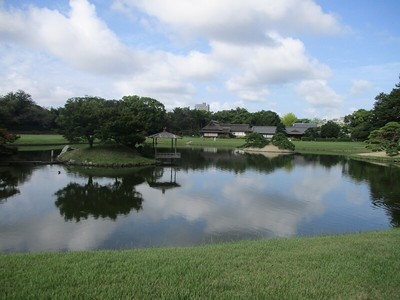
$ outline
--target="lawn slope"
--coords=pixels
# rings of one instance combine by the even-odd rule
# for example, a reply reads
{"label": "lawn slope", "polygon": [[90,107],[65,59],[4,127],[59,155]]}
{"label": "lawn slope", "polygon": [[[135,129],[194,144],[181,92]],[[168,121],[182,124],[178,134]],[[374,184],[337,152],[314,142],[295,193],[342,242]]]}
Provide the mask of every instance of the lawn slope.
{"label": "lawn slope", "polygon": [[209,299],[327,299],[396,299],[400,294],[400,253],[398,249],[400,242],[400,229],[386,231],[344,235],[262,241],[250,241],[185,248],[167,248],[138,250],[21,254],[0,254],[0,298],[15,299],[39,298],[44,299],[50,298],[133,299],[190,299],[194,298]]}
{"label": "lawn slope", "polygon": [[75,165],[111,166],[117,167],[126,166],[135,166],[156,164],[155,160],[141,156],[137,151],[121,145],[96,145],[92,148],[87,147],[83,148],[79,148],[62,154],[58,157],[60,161]]}

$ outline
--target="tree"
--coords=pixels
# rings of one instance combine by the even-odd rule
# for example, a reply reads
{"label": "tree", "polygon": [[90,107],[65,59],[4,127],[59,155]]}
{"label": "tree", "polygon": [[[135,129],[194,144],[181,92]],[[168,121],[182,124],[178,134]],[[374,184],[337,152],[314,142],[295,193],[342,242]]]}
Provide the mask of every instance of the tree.
{"label": "tree", "polygon": [[201,129],[208,124],[211,120],[211,113],[207,111],[199,110],[192,110],[188,107],[182,108],[177,107],[171,112],[167,113],[167,119],[168,129],[173,132],[183,134],[190,135],[194,135],[192,134],[198,135]]}
{"label": "tree", "polygon": [[400,122],[400,82],[394,86],[395,87],[390,94],[380,93],[375,99],[376,101],[374,105],[373,112],[372,122],[375,129],[381,128],[386,124],[390,122]]}
{"label": "tree", "polygon": [[6,129],[2,128],[0,128],[0,155],[9,155],[14,153],[16,149],[8,147],[7,144],[9,144],[15,142],[19,137],[19,136],[9,133]]}
{"label": "tree", "polygon": [[53,114],[47,109],[43,108],[35,103],[30,95],[21,90],[15,92],[11,92],[4,96],[0,96],[0,126],[13,131],[33,131],[31,130],[40,131],[51,129],[51,125],[53,124],[54,118]]}
{"label": "tree", "polygon": [[270,143],[269,142],[269,141],[260,134],[255,132],[247,135],[245,139],[245,143],[244,147],[246,148],[250,147],[257,148],[262,148]]}
{"label": "tree", "polygon": [[281,120],[278,114],[274,112],[269,110],[267,111],[262,110],[252,114],[251,125],[256,126],[277,126],[277,132],[283,132],[285,131],[285,127],[281,121]]}
{"label": "tree", "polygon": [[318,127],[311,127],[313,128],[308,128],[305,132],[304,137],[306,137],[312,139],[316,139],[321,137],[320,130],[322,130]]}
{"label": "tree", "polygon": [[288,139],[283,133],[279,132],[280,133],[276,133],[272,139],[272,144],[276,146],[280,149],[285,149],[294,151],[295,149],[295,145],[290,141]]}
{"label": "tree", "polygon": [[136,116],[138,121],[143,125],[143,129],[148,135],[156,133],[160,131],[165,127],[166,123],[166,113],[164,105],[160,102],[154,99],[147,97],[142,97],[136,95],[132,96],[125,96],[122,98],[124,110],[125,109],[129,111]]}
{"label": "tree", "polygon": [[375,151],[385,150],[389,156],[396,156],[399,152],[400,128],[400,123],[396,122],[390,122],[381,128],[377,130],[372,131],[367,142],[369,143],[367,147]]}
{"label": "tree", "polygon": [[163,104],[154,99],[145,97],[133,96],[124,96],[121,101],[117,101],[111,106],[108,120],[104,122],[102,138],[112,139],[119,143],[133,148],[145,141],[146,136],[160,131],[166,126],[166,112]]}
{"label": "tree", "polygon": [[113,112],[111,117],[106,121],[103,127],[102,134],[102,139],[105,140],[110,139],[120,144],[125,145],[131,148],[135,148],[137,144],[141,144],[145,141],[146,133],[144,129],[144,125],[141,121],[136,113],[123,101],[118,101],[115,107],[110,109],[111,112]]}
{"label": "tree", "polygon": [[364,109],[360,109],[345,117],[345,122],[348,126],[353,139],[362,140],[366,140],[373,128],[372,119],[373,115],[372,112]]}
{"label": "tree", "polygon": [[225,124],[246,124],[250,123],[251,117],[251,113],[250,113],[244,108],[237,107],[236,109],[229,110],[225,110],[214,113],[213,118],[213,119]]}
{"label": "tree", "polygon": [[93,147],[94,139],[102,137],[102,131],[105,103],[106,100],[98,97],[93,97],[88,96],[69,99],[63,108],[59,110],[59,115],[56,121],[60,128],[59,130],[68,141],[73,142],[84,140],[88,142],[90,147]]}
{"label": "tree", "polygon": [[288,113],[281,118],[281,122],[286,126],[291,126],[296,122],[297,118],[293,113]]}
{"label": "tree", "polygon": [[322,138],[338,138],[340,133],[341,129],[340,125],[337,124],[332,121],[328,121],[328,122],[321,126],[321,128],[320,133]]}

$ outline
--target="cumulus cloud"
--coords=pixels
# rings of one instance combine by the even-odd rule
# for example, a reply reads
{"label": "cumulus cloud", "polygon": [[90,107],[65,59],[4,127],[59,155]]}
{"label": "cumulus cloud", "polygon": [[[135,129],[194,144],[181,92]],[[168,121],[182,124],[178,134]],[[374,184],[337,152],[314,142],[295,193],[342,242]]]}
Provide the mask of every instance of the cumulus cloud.
{"label": "cumulus cloud", "polygon": [[250,0],[246,1],[236,0],[224,0],[214,1],[210,0],[199,2],[195,0],[116,0],[113,5],[131,14],[135,10],[138,15],[142,12],[162,23],[172,27],[175,31],[184,35],[200,35],[212,40],[219,40],[237,43],[257,43],[269,41],[265,34],[266,30],[279,27],[286,34],[306,33],[329,34],[334,34],[344,30],[334,16],[323,12],[320,6],[311,0],[283,0],[279,1],[269,0]]}
{"label": "cumulus cloud", "polygon": [[[249,47],[239,46],[223,43],[212,43],[214,55],[222,60],[229,60],[232,65],[238,68],[244,72],[239,72],[227,81],[228,90],[237,92],[242,99],[247,100],[262,100],[256,97],[262,97],[269,94],[265,86],[271,84],[280,84],[289,82],[294,80],[318,78],[325,78],[329,76],[330,72],[328,67],[307,56],[303,43],[299,40],[291,38],[283,38],[276,34],[271,34],[271,39],[275,40],[273,46],[265,46]],[[245,97],[250,94],[255,97]]]}
{"label": "cumulus cloud", "polygon": [[305,99],[305,101],[313,106],[318,107],[336,107],[340,105],[342,101],[342,97],[338,94],[331,88],[330,88],[325,80],[306,80],[298,84],[296,88],[296,92]]}
{"label": "cumulus cloud", "polygon": [[[7,92],[7,88],[13,86],[27,90],[35,98],[44,96],[47,89],[46,103],[53,100],[61,104],[67,100],[61,98],[90,94],[117,99],[123,95],[132,94],[154,97],[170,108],[192,104],[205,93],[199,86],[211,84],[224,92],[225,99],[207,99],[208,102],[227,101],[227,92],[234,95],[230,101],[238,103],[245,101],[265,101],[270,94],[271,85],[284,84],[301,80],[326,80],[330,74],[330,68],[309,55],[303,42],[291,36],[297,34],[336,34],[344,30],[336,17],[323,11],[313,0],[251,0],[247,1],[235,0],[204,1],[200,3],[193,0],[116,0],[110,5],[114,13],[125,12],[131,21],[132,30],[126,29],[131,35],[140,34],[150,46],[144,51],[140,46],[124,44],[97,12],[95,5],[88,0],[70,0],[68,9],[62,12],[56,9],[40,8],[33,5],[16,7],[11,9],[0,8],[0,40],[7,45],[12,45],[20,60],[27,62],[30,50],[38,57],[45,55],[48,59],[44,65],[32,60],[26,64],[27,70],[12,69],[16,62],[2,64],[3,70],[1,81],[9,82],[0,87],[0,92]],[[54,75],[51,69],[66,71],[64,76],[60,73]],[[155,31],[162,40],[153,40]],[[7,51],[3,47],[0,51],[0,57]],[[7,78],[5,74],[13,74],[14,78]],[[200,39],[202,46],[196,50]],[[180,48],[181,40],[185,46]]]}
{"label": "cumulus cloud", "polygon": [[367,90],[372,86],[370,82],[366,80],[354,80],[352,83],[352,85],[350,91],[350,95],[357,95],[362,93]]}
{"label": "cumulus cloud", "polygon": [[56,10],[31,6],[26,10],[0,11],[0,39],[23,45],[47,52],[79,69],[98,74],[104,74],[125,72],[139,67],[143,54],[128,49],[119,41],[117,36],[108,28],[106,24],[97,17],[94,5],[85,0],[70,0],[70,10],[67,16]]}
{"label": "cumulus cloud", "polygon": [[337,118],[341,116],[341,112],[340,110],[343,103],[343,97],[334,91],[328,84],[326,80],[308,80],[300,82],[294,89],[296,93],[310,106],[304,108],[304,112],[307,117],[313,118],[317,117],[328,119]]}

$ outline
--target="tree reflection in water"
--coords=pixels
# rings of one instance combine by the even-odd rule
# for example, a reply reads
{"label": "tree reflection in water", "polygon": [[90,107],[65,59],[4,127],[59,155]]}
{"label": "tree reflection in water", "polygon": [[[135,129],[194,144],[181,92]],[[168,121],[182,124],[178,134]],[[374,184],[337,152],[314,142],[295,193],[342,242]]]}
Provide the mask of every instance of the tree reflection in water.
{"label": "tree reflection in water", "polygon": [[384,208],[390,217],[392,226],[396,227],[400,227],[400,186],[399,182],[400,174],[400,168],[395,166],[384,166],[367,163],[354,160],[349,160],[348,164],[348,168],[344,170],[350,177],[358,181],[366,181],[370,187],[371,196],[373,205],[379,207]]}
{"label": "tree reflection in water", "polygon": [[71,183],[54,194],[58,197],[55,204],[59,209],[65,220],[74,220],[78,222],[82,219],[86,219],[91,216],[95,218],[109,218],[115,221],[119,215],[128,215],[133,208],[137,211],[142,210],[142,205],[143,199],[142,194],[135,190],[135,186],[145,181],[144,178],[136,176],[124,176],[120,182],[117,177],[113,183],[105,185],[101,185],[93,180],[93,176],[89,176],[87,184],[83,185],[76,183]]}
{"label": "tree reflection in water", "polygon": [[32,168],[27,167],[18,167],[0,167],[0,203],[5,202],[9,198],[19,193],[20,192],[17,187],[24,182],[29,179],[29,178],[32,173]]}

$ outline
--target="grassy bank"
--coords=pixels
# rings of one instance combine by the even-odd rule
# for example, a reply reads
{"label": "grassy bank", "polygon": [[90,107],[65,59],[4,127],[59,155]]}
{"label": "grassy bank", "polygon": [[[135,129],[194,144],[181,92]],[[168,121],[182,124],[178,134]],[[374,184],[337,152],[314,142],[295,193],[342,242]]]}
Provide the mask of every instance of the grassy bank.
{"label": "grassy bank", "polygon": [[325,154],[332,154],[345,155],[372,152],[366,148],[366,144],[362,142],[327,142],[305,141],[293,141],[296,147],[296,151],[302,153]]}
{"label": "grassy bank", "polygon": [[321,299],[325,298],[346,299],[396,299],[400,294],[399,284],[400,254],[398,247],[400,243],[400,229],[394,229],[389,231],[333,236],[262,241],[247,241],[228,244],[221,244],[190,248],[170,248],[118,251],[17,254],[0,254],[0,297],[10,299],[42,298],[141,299],[181,299],[185,298],[222,299],[240,298],[245,299]]}
{"label": "grassy bank", "polygon": [[154,164],[155,160],[144,157],[135,151],[129,148],[124,146],[110,145],[96,145],[92,148],[86,147],[73,150],[65,153],[60,156],[61,161],[68,161],[74,164],[84,164],[91,165],[89,164],[102,165],[104,166],[113,164],[124,165],[145,165]]}
{"label": "grassy bank", "polygon": [[[369,152],[371,151],[365,148],[365,143],[361,142],[325,142],[303,141],[293,141],[296,146],[296,151],[303,153],[316,153],[339,154],[348,154]],[[177,147],[204,147],[227,148],[236,148],[242,146],[245,142],[245,140],[241,138],[220,138],[216,139],[196,137],[185,137],[177,140]],[[22,134],[15,144],[22,149],[26,147],[31,147],[47,145],[55,145],[55,146],[68,144],[68,141],[64,139],[61,135],[34,135]],[[171,146],[171,140],[158,139],[158,147],[167,148]],[[152,140],[147,138],[146,143],[150,145],[152,144]]]}
{"label": "grassy bank", "polygon": [[14,143],[17,145],[34,145],[53,144],[68,144],[68,142],[62,135],[54,134],[19,134],[20,138]]}

